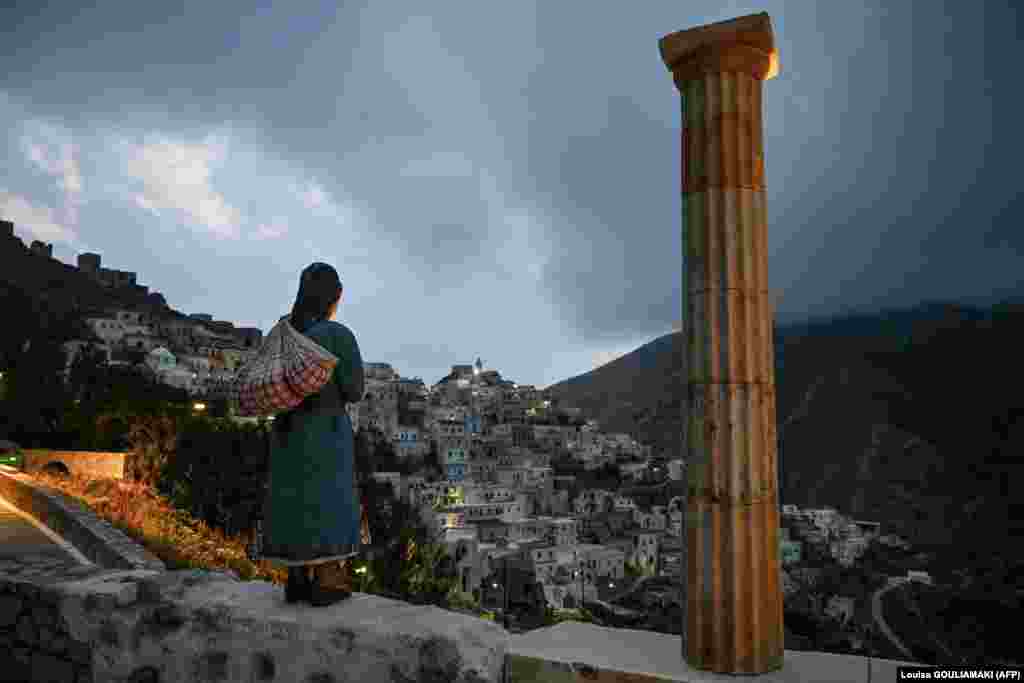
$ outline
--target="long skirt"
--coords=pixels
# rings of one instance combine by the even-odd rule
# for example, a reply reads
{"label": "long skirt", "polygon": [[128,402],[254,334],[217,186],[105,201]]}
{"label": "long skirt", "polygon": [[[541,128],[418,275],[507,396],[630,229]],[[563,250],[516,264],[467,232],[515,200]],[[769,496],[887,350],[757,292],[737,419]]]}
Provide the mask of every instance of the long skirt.
{"label": "long skirt", "polygon": [[269,482],[260,554],[263,559],[285,566],[313,564],[350,558],[358,553],[362,543],[370,540],[361,534],[362,508],[354,480],[354,439],[351,421],[348,415],[336,416],[300,414],[292,416],[288,432],[275,432],[272,436],[269,463]]}

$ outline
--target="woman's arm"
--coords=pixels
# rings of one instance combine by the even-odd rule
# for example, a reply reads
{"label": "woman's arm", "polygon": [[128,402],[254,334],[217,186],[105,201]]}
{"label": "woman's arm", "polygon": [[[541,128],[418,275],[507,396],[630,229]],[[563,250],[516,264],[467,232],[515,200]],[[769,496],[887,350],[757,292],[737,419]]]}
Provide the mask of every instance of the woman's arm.
{"label": "woman's arm", "polygon": [[339,359],[334,375],[334,379],[337,383],[343,400],[349,403],[355,403],[362,399],[364,392],[364,368],[358,344],[353,333],[345,326],[338,324],[335,330],[335,341],[336,345],[335,354]]}

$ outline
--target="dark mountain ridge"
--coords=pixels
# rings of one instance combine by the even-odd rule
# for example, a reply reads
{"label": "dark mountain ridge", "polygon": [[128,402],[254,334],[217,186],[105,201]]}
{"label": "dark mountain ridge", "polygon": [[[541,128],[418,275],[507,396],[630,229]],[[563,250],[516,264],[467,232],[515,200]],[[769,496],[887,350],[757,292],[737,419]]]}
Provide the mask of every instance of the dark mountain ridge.
{"label": "dark mountain ridge", "polygon": [[[948,303],[926,303],[913,308],[840,316],[775,327],[776,382],[781,501],[804,506],[832,506],[847,514],[882,522],[886,529],[965,565],[985,555],[1024,560],[1017,534],[1024,533],[1024,509],[1010,497],[1024,482],[1024,403],[1014,380],[1020,376],[1020,350],[1024,348],[1024,306],[1017,300],[986,308]],[[667,455],[682,456],[684,406],[687,392],[681,332],[661,337],[606,365],[548,388],[550,395],[600,421],[603,429],[631,433]]]}

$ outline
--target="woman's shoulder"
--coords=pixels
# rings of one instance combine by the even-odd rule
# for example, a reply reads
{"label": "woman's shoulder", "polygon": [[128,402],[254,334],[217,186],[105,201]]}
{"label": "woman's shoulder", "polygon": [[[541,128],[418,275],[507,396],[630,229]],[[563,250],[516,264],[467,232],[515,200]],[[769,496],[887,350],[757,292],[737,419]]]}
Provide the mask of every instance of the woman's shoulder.
{"label": "woman's shoulder", "polygon": [[347,340],[354,340],[354,335],[350,329],[345,325],[333,320],[322,321],[321,324],[326,332],[331,335]]}

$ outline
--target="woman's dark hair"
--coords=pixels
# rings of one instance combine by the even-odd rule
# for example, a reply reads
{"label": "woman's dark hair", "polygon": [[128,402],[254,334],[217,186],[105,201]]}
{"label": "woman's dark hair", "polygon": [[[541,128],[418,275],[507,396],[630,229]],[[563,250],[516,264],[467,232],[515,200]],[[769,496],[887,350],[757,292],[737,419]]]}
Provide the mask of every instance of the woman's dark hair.
{"label": "woman's dark hair", "polygon": [[303,332],[316,323],[326,318],[329,309],[338,299],[342,291],[342,284],[336,270],[330,265],[318,262],[312,264],[302,271],[298,292],[290,317],[290,323],[296,330]]}

